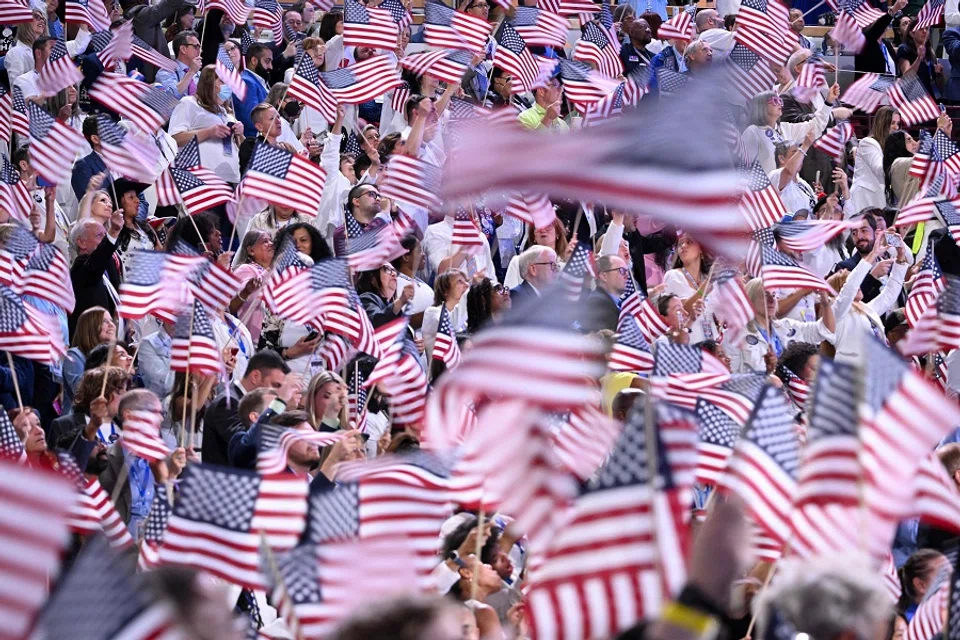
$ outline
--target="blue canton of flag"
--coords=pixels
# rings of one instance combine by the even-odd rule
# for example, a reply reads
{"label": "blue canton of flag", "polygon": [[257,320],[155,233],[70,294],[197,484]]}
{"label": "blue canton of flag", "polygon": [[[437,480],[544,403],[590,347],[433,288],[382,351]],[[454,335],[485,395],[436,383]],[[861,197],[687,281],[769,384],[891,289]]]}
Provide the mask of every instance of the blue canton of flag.
{"label": "blue canton of flag", "polygon": [[655,351],[655,362],[652,376],[665,376],[675,374],[701,373],[702,369],[702,351],[697,347],[669,342],[658,342]]}
{"label": "blue canton of flag", "polygon": [[827,359],[822,359],[812,387],[812,397],[808,410],[807,445],[813,444],[816,440],[832,436],[856,436],[859,422],[859,409],[851,399],[857,396],[856,370],[852,366]]}

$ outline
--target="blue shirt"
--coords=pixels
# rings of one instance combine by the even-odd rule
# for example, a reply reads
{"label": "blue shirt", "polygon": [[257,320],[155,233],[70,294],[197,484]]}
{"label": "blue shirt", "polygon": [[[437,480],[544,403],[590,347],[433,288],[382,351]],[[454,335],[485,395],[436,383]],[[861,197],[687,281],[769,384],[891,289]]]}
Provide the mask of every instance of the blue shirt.
{"label": "blue shirt", "polygon": [[250,70],[245,70],[240,74],[247,89],[245,98],[242,102],[234,95],[233,100],[235,115],[244,126],[244,136],[249,137],[256,137],[258,133],[251,118],[251,112],[257,105],[265,101],[268,93],[267,88],[263,80]]}
{"label": "blue shirt", "polygon": [[[178,60],[176,62],[177,68],[175,72],[171,72],[164,70],[159,70],[156,75],[156,81],[161,84],[164,90],[171,95],[179,99],[189,95],[189,85],[187,93],[181,93],[177,90],[177,86],[182,79],[186,76],[189,71],[189,66]],[[198,79],[195,75],[194,82]]]}
{"label": "blue shirt", "polygon": [[124,452],[124,458],[129,470],[128,480],[131,493],[129,531],[136,541],[139,537],[139,529],[148,516],[151,509],[155,490],[153,475],[148,463],[144,460],[132,454]]}
{"label": "blue shirt", "polygon": [[54,16],[52,20],[48,18],[47,25],[48,23],[50,37],[58,39],[65,40],[63,26],[58,17]]}
{"label": "blue shirt", "polygon": [[621,0],[617,4],[627,4],[634,9],[635,15],[639,17],[643,13],[649,11],[656,13],[665,21],[668,19],[666,8],[667,4],[666,0]]}

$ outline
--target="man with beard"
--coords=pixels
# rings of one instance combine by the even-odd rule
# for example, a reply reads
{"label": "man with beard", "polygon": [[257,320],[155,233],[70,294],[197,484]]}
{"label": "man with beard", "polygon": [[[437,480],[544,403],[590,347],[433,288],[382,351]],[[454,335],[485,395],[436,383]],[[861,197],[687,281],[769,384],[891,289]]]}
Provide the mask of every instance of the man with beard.
{"label": "man with beard", "polygon": [[[859,224],[850,231],[850,236],[854,244],[855,252],[852,256],[838,263],[834,269],[834,273],[843,270],[852,271],[863,258],[872,252],[876,241],[877,220],[871,210],[867,210],[856,215],[851,220]],[[888,275],[893,264],[893,259],[886,259],[876,263],[861,285],[864,303],[871,301],[879,295],[883,285],[882,279]]]}
{"label": "man with beard", "polygon": [[246,88],[246,94],[244,100],[239,100],[237,96],[232,96],[236,118],[244,124],[244,136],[249,138],[258,136],[258,132],[252,118],[252,112],[255,107],[265,102],[269,91],[265,78],[269,77],[273,67],[274,52],[268,47],[259,43],[253,43],[248,49],[245,56],[245,68],[242,72],[241,76]]}

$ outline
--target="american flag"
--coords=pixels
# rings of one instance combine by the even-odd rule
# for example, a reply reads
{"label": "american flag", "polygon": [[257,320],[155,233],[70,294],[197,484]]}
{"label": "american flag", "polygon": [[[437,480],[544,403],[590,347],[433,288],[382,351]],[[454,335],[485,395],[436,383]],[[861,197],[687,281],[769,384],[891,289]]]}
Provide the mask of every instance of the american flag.
{"label": "american flag", "polygon": [[31,102],[26,105],[30,121],[29,129],[31,166],[46,180],[54,184],[59,184],[70,180],[74,159],[85,141],[80,133],[68,125],[57,121],[35,103]]}
{"label": "american flag", "polygon": [[960,206],[960,198],[947,199],[940,196],[945,184],[955,193],[956,189],[950,184],[952,180],[942,171],[926,191],[926,193],[920,192],[899,211],[894,226],[900,227],[933,219],[935,214],[945,210],[949,212],[951,207],[955,212]]}
{"label": "american flag", "polygon": [[[399,348],[394,348],[389,352],[385,348],[382,362],[388,362],[387,374],[380,384],[381,388],[389,398],[393,424],[420,424],[423,420],[425,411],[427,390],[427,376],[420,359],[420,355],[408,332],[403,330],[398,336],[395,343]],[[375,368],[367,382],[368,386],[379,373]]]}
{"label": "american flag", "polygon": [[191,371],[196,374],[217,375],[223,371],[222,356],[208,316],[199,302],[195,300],[192,306],[179,316],[173,330],[171,347],[170,370],[180,372]]}
{"label": "american flag", "polygon": [[587,481],[598,469],[610,453],[622,430],[622,423],[605,414],[595,403],[566,412],[552,414],[552,423],[551,438],[555,452],[561,464],[581,482]]}
{"label": "american flag", "polygon": [[[944,170],[954,178],[960,174],[960,149],[950,138],[946,133],[939,129],[932,136],[922,129],[920,136],[918,149],[910,165],[909,174],[914,177],[920,178],[922,188],[927,186]],[[951,193],[947,195],[955,195]]]}
{"label": "american flag", "polygon": [[71,531],[80,535],[88,535],[102,533],[106,536],[112,546],[119,549],[128,549],[134,545],[133,539],[110,498],[96,477],[84,478],[69,454],[62,454],[61,459],[61,469],[64,474],[75,479],[77,486],[77,492],[68,517],[68,524]]}
{"label": "american flag", "polygon": [[809,289],[825,291],[832,295],[836,295],[830,285],[788,256],[771,247],[762,246],[762,264],[760,277],[762,278],[764,289],[771,292],[780,289],[794,290],[799,289]]}
{"label": "american flag", "polygon": [[66,87],[77,85],[84,77],[77,65],[68,54],[64,41],[58,38],[54,42],[48,61],[40,70],[37,82],[37,89],[44,95],[53,96]]}
{"label": "american flag", "polygon": [[[395,87],[392,91],[391,100],[391,105],[394,111],[398,113],[403,113],[407,101],[411,96],[410,86],[407,81],[401,80],[400,84]],[[451,133],[453,133],[453,128],[451,125]],[[453,121],[451,115],[451,122]]]}
{"label": "american flag", "polygon": [[53,638],[77,635],[87,637],[172,640],[183,635],[176,621],[177,615],[172,605],[164,599],[159,599],[134,572],[126,556],[115,550],[110,549],[101,537],[86,543],[70,570],[60,581],[37,622],[41,637]]}
{"label": "american flag", "polygon": [[290,207],[297,211],[312,214],[319,209],[326,173],[322,168],[312,163],[306,158],[290,151],[261,142],[256,145],[242,182],[245,196],[263,199],[273,204]]}
{"label": "american flag", "polygon": [[725,327],[724,337],[730,344],[737,345],[744,334],[746,327],[755,316],[755,312],[739,276],[734,270],[722,270],[715,275],[713,296],[714,312],[717,319],[723,323]]}
{"label": "american flag", "polygon": [[0,284],[12,287],[21,281],[26,263],[39,246],[39,242],[30,230],[20,225],[14,225],[0,249]]}
{"label": "american flag", "polygon": [[350,428],[365,433],[367,425],[367,409],[368,395],[371,391],[367,389],[366,384],[367,374],[362,372],[358,362],[353,363],[354,370],[352,375],[347,375],[347,392],[348,420]]}
{"label": "american flag", "polygon": [[268,308],[272,311],[277,308],[280,303],[286,304],[284,285],[297,274],[309,267],[299,256],[292,239],[287,239],[276,251],[272,272],[266,282],[264,289],[264,300]]}
{"label": "american flag", "polygon": [[118,316],[129,319],[140,319],[151,313],[172,322],[191,300],[184,282],[190,269],[189,263],[178,259],[168,252],[141,251],[132,251],[125,265],[125,277],[119,289],[120,298],[118,308]]}
{"label": "american flag", "polygon": [[920,461],[958,421],[960,411],[955,403],[947,399],[905,361],[870,334],[865,334],[859,351],[863,390],[860,412],[861,418],[860,437],[861,443],[860,460],[863,470],[862,499],[874,521],[870,526],[869,549],[877,558],[887,551],[897,522],[911,514],[913,494],[912,480]]}
{"label": "american flag", "polygon": [[102,0],[68,0],[65,4],[65,22],[86,25],[91,32],[104,31],[109,29],[111,20],[110,17]]}
{"label": "american flag", "polygon": [[762,264],[762,251],[763,247],[776,248],[776,241],[772,227],[767,227],[753,232],[753,238],[749,246],[744,264],[748,274],[752,277],[760,277]]}
{"label": "american flag", "polygon": [[308,486],[303,478],[290,474],[261,477],[257,472],[209,465],[193,464],[187,467],[179,479],[180,494],[170,515],[159,552],[159,561],[163,564],[180,564],[211,573],[222,579],[245,588],[262,590],[266,587],[259,565],[260,533],[264,534],[271,547],[287,551],[295,546],[306,525]]}
{"label": "american flag", "polygon": [[31,8],[26,4],[21,3],[19,0],[4,0],[0,5],[0,23],[10,25],[25,22],[30,22],[32,18]]}
{"label": "american flag", "polygon": [[821,87],[826,87],[827,83],[825,75],[825,70],[822,58],[819,54],[814,54],[808,58],[801,67],[794,89],[794,94],[801,102],[810,103],[819,91]]}
{"label": "american flag", "polygon": [[813,251],[823,246],[830,240],[853,226],[849,221],[825,220],[806,220],[802,221],[791,221],[778,224],[774,227],[774,235],[782,246],[793,251],[802,252]]}
{"label": "american flag", "polygon": [[873,113],[892,89],[895,81],[894,77],[884,76],[873,73],[866,73],[848,87],[841,99],[842,102],[850,104],[868,113]]}
{"label": "american flag", "polygon": [[894,560],[891,552],[888,552],[884,558],[882,565],[882,579],[886,590],[890,596],[891,602],[895,605],[899,600],[902,594],[902,587]]}
{"label": "american flag", "polygon": [[954,482],[935,453],[931,453],[920,461],[920,466],[914,478],[914,493],[915,515],[919,516],[922,522],[931,524],[937,528],[955,533],[960,533],[960,495]]}
{"label": "american flag", "polygon": [[898,79],[887,93],[891,106],[900,112],[906,126],[912,126],[920,123],[938,118],[940,113],[937,103],[933,100],[915,74],[911,74]]}
{"label": "american flag", "polygon": [[859,505],[860,466],[858,462],[860,443],[858,436],[858,409],[851,400],[857,393],[856,371],[853,366],[823,359],[813,383],[808,415],[807,438],[800,461],[797,487],[791,523],[792,535],[791,539],[792,549],[801,556],[816,555],[858,546],[856,509]]}
{"label": "american flag", "polygon": [[46,364],[52,364],[61,360],[66,354],[66,348],[63,343],[59,324],[56,319],[41,312],[25,302],[10,288],[0,285],[0,350]]}
{"label": "american flag", "polygon": [[954,203],[955,201],[949,200],[937,199],[934,205],[936,212],[943,221],[955,242],[960,242],[960,213]]}
{"label": "american flag", "polygon": [[138,567],[142,572],[159,566],[159,548],[166,530],[168,520],[172,510],[172,505],[167,492],[167,485],[155,482],[154,491],[154,497],[151,508],[143,528],[143,536],[138,557]]}
{"label": "american flag", "polygon": [[931,301],[906,336],[898,345],[901,352],[907,355],[916,355],[941,350],[947,352],[960,346],[960,278],[950,274],[942,274],[943,289],[935,301]]}
{"label": "american flag", "polygon": [[451,512],[450,489],[450,462],[424,450],[412,454],[379,456],[373,461],[343,465],[338,469],[336,487],[317,487],[311,491],[309,517],[305,541],[320,544],[360,539],[365,540],[386,535],[406,535],[410,541],[417,557],[417,569],[429,571],[435,567],[440,527]]}
{"label": "american flag", "polygon": [[837,12],[836,25],[831,33],[831,37],[842,46],[844,51],[853,55],[860,53],[866,44],[866,40],[861,27],[857,22],[856,17],[849,11],[842,10]]}
{"label": "american flag", "polygon": [[506,204],[505,214],[513,216],[531,225],[536,229],[540,229],[550,226],[556,217],[556,213],[552,204],[547,196],[541,193],[521,192],[510,196]]}
{"label": "american flag", "polygon": [[716,485],[724,473],[729,458],[742,430],[742,425],[731,418],[727,412],[708,400],[701,398],[696,401],[694,410],[697,420],[699,432],[696,472],[696,478],[698,482],[710,485]]}
{"label": "american flag", "polygon": [[390,14],[393,20],[398,24],[400,31],[404,31],[413,24],[413,16],[401,0],[384,0],[377,5],[380,9],[386,9]]}
{"label": "american flag", "polygon": [[479,228],[472,211],[459,207],[453,216],[451,246],[455,247],[465,253],[475,255],[483,252],[488,245],[485,237]]}
{"label": "american flag", "polygon": [[90,41],[90,48],[97,53],[98,57],[105,68],[111,68],[117,60],[129,60],[133,55],[133,22],[127,22],[117,28],[115,32],[105,28],[93,34]]}
{"label": "american flag", "polygon": [[150,184],[156,181],[157,177],[155,169],[160,153],[156,145],[146,143],[134,136],[129,134],[121,127],[116,124],[104,113],[97,115],[98,123],[97,129],[102,147],[100,154],[113,173],[130,178],[134,180]]}
{"label": "american flag", "polygon": [[[652,215],[661,220],[682,226],[717,253],[730,254],[741,260],[749,242],[749,228],[736,206],[739,184],[728,159],[721,158],[712,151],[722,143],[722,133],[711,123],[707,123],[694,105],[720,98],[714,93],[721,88],[699,82],[688,91],[689,100],[654,105],[642,115],[629,113],[605,126],[576,131],[563,136],[544,136],[542,132],[507,129],[485,129],[465,134],[457,154],[447,160],[442,197],[456,199],[495,188],[543,192],[553,197],[606,203],[610,207]],[[511,148],[511,163],[504,163],[501,155],[490,150]],[[675,126],[677,120],[686,123],[681,129]],[[567,160],[577,156],[576,167]]]}
{"label": "american flag", "polygon": [[11,138],[12,114],[12,96],[9,90],[0,83],[0,140],[9,144]]}
{"label": "american flag", "polygon": [[548,11],[562,15],[567,16],[575,14],[587,14],[599,12],[599,6],[590,0],[544,0],[537,5]]}
{"label": "american flag", "polygon": [[846,153],[846,144],[854,137],[854,133],[852,125],[849,121],[840,121],[835,126],[828,129],[815,141],[813,146],[827,154],[837,161],[842,161]]}
{"label": "american flag", "polygon": [[293,275],[292,270],[297,270],[296,264],[284,268],[278,259],[276,266],[277,279],[271,278],[265,298],[268,310],[280,316],[304,324],[323,320],[324,316],[352,308],[359,300],[350,280],[348,263],[346,259],[332,258],[320,261],[308,268],[304,268]]}
{"label": "american flag", "polygon": [[627,82],[621,82],[613,92],[604,98],[586,107],[583,124],[584,127],[596,126],[604,121],[621,115],[624,107],[624,89]]}
{"label": "american flag", "polygon": [[568,20],[554,13],[533,7],[516,7],[516,11],[510,23],[527,44],[560,47],[564,47],[566,43],[567,32],[569,27]]}
{"label": "american flag", "polygon": [[663,67],[656,69],[657,85],[658,89],[661,96],[669,96],[681,92],[688,84],[691,80],[691,76]]}
{"label": "american flag", "polygon": [[230,21],[235,25],[245,25],[251,11],[250,7],[245,4],[244,0],[205,0],[205,7],[207,10],[216,8],[225,12]]}
{"label": "american flag", "polygon": [[582,27],[582,35],[575,45],[572,55],[573,60],[594,64],[599,72],[611,78],[615,78],[623,74],[623,66],[619,56],[619,48],[615,39],[611,40],[609,33],[595,22],[591,21]]}
{"label": "american flag", "polygon": [[280,32],[274,34],[274,39],[277,44],[285,42],[295,45],[295,53],[294,58],[298,59],[303,56],[303,41],[305,38],[305,34],[297,32],[286,22],[282,22],[282,27]]}
{"label": "american flag", "polygon": [[597,273],[593,258],[592,248],[585,242],[578,242],[571,255],[569,260],[561,271],[559,278],[559,284],[564,290],[569,300],[573,302],[579,300],[584,287],[584,279],[588,274],[595,277]]}
{"label": "american flag", "polygon": [[[702,372],[679,374],[655,378],[651,381],[653,394],[674,404],[692,410],[696,409],[697,400],[704,399],[710,401],[723,410],[741,425],[746,424],[763,390],[764,380],[763,376],[756,374],[730,375],[724,366],[709,353],[704,352],[704,361],[707,365]],[[690,349],[698,350],[697,346]],[[718,363],[723,369],[719,370]]]}
{"label": "american flag", "polygon": [[395,62],[387,56],[375,56],[346,68],[324,73],[319,72],[308,57],[302,58],[292,79],[288,91],[289,95],[302,101],[319,111],[330,124],[336,120],[337,104],[360,104],[378,97],[402,84]]}
{"label": "american flag", "polygon": [[645,339],[651,343],[670,329],[663,318],[648,297],[636,287],[632,274],[630,274],[626,283],[626,288],[620,299],[620,312],[618,320],[618,331],[631,318],[635,319]]}
{"label": "american flag", "polygon": [[735,88],[747,101],[759,93],[770,90],[778,80],[776,76],[767,62],[741,43],[735,43],[728,57],[728,69]]}
{"label": "american flag", "polygon": [[656,424],[647,424],[646,408],[639,402],[634,408],[607,462],[582,488],[569,520],[551,541],[541,567],[532,576],[527,602],[533,638],[575,639],[611,636],[642,618],[654,617],[664,601],[678,593],[686,578],[687,516],[694,477],[696,430],[691,414],[662,404],[653,408]]}
{"label": "american flag", "polygon": [[911,328],[915,327],[923,314],[937,299],[945,287],[944,275],[940,268],[938,261],[933,251],[932,244],[928,244],[926,253],[908,296],[905,307],[905,316],[908,323]]}
{"label": "american flag", "polygon": [[11,90],[11,120],[12,131],[17,134],[26,137],[30,136],[30,128],[29,117],[25,100],[22,91],[19,87],[15,86]]}
{"label": "american flag", "polygon": [[691,4],[678,11],[668,20],[661,25],[658,30],[658,39],[665,41],[672,39],[689,42],[694,38],[695,31],[693,18],[696,10],[696,5]]}
{"label": "american flag", "polygon": [[380,193],[384,197],[421,207],[428,210],[436,210],[440,208],[441,169],[419,159],[405,155],[395,155],[388,161],[386,175],[380,185]]}
{"label": "american flag", "polygon": [[623,371],[641,374],[652,372],[654,361],[650,345],[644,337],[638,323],[635,318],[629,317],[618,328],[617,338],[608,357],[608,366],[610,371]]}
{"label": "american flag", "polygon": [[215,66],[216,72],[221,81],[229,87],[234,95],[241,101],[245,99],[246,95],[246,85],[241,76],[240,70],[236,69],[232,61],[221,44],[218,50]]}
{"label": "american flag", "polygon": [[461,357],[456,335],[451,322],[450,315],[445,304],[441,304],[439,323],[432,355],[433,359],[441,361],[446,365],[447,369],[453,369],[459,364]]}
{"label": "american flag", "polygon": [[[531,92],[545,83],[547,75],[547,69],[528,49],[525,41],[509,23],[503,22],[495,36],[497,46],[494,52],[493,61],[494,66],[498,67],[509,73],[512,79],[511,88],[513,93],[520,93]],[[550,70],[555,65],[550,60]]]}
{"label": "american flag", "polygon": [[25,452],[24,445],[16,431],[6,412],[0,412],[0,460],[8,460],[16,462],[23,462],[25,459]]}
{"label": "american flag", "polygon": [[255,41],[248,30],[243,29],[241,33],[240,42],[241,48],[241,52],[245,57],[251,45],[255,44]]}
{"label": "american flag", "polygon": [[321,448],[332,444],[342,439],[345,432],[317,432],[312,427],[300,428],[289,428],[263,423],[260,427],[260,438],[258,442],[257,472],[263,475],[281,474],[287,470],[287,459],[290,448],[298,442],[305,442]]}
{"label": "american flag", "polygon": [[198,141],[196,136],[178,150],[175,161],[161,173],[156,185],[159,204],[171,207],[182,202],[187,211],[191,215],[231,202],[235,196],[231,187],[211,170],[201,166]]}
{"label": "american flag", "polygon": [[344,14],[343,39],[344,45],[369,47],[375,49],[381,49],[392,50],[397,46],[400,30],[398,23],[388,9],[367,6],[356,0],[344,0]]}
{"label": "american flag", "polygon": [[565,94],[570,101],[581,108],[594,103],[605,98],[618,89],[620,82],[606,77],[592,69],[589,64],[566,60],[561,58],[557,62]]}
{"label": "american flag", "polygon": [[651,376],[668,376],[676,374],[711,374],[720,376],[719,381],[729,379],[729,372],[717,358],[697,347],[670,342],[657,342],[655,350],[655,363]]}
{"label": "american flag", "polygon": [[323,343],[317,353],[317,357],[323,362],[323,367],[327,370],[339,371],[356,356],[356,352],[342,336],[329,333],[324,338]]}
{"label": "american flag", "polygon": [[799,412],[805,411],[806,405],[810,392],[810,385],[787,367],[782,365],[778,365],[777,370],[777,374],[785,383],[785,392],[794,405],[795,409]]}
{"label": "american flag", "polygon": [[252,26],[270,30],[273,34],[274,40],[278,45],[282,40],[282,19],[283,9],[276,0],[255,0],[252,18]]}
{"label": "american flag", "polygon": [[735,33],[736,40],[770,62],[776,64],[783,64],[792,52],[795,45],[795,38],[790,38],[788,7],[776,0],[744,0],[737,15],[737,29]]}
{"label": "american flag", "polygon": [[120,439],[120,443],[124,450],[130,453],[150,462],[158,462],[164,460],[170,453],[170,449],[160,437],[160,427],[164,417],[151,411],[141,410],[133,410],[128,418],[124,420]]}
{"label": "american flag", "polygon": [[838,0],[838,9],[842,12],[849,12],[857,22],[861,29],[865,29],[874,23],[885,14],[884,12],[876,8],[867,0]]}
{"label": "american flag", "polygon": [[[594,337],[573,332],[572,328],[575,312],[559,291],[552,291],[543,297],[518,306],[505,315],[503,323],[476,334],[471,350],[464,353],[459,368],[443,377],[434,392],[465,400],[483,395],[524,400],[547,409],[558,410],[572,409],[594,400],[592,390],[582,383],[585,378],[602,376],[606,367],[604,346]],[[558,353],[554,347],[564,343],[565,349]],[[502,364],[507,357],[512,365],[505,369]],[[540,382],[536,385],[527,384],[532,378]]]}
{"label": "american flag", "polygon": [[464,50],[441,49],[436,51],[427,51],[407,56],[400,61],[400,66],[418,76],[428,73],[441,81],[451,83],[459,83],[469,67],[470,69],[473,56],[471,52]]}
{"label": "american flag", "polygon": [[[791,507],[797,484],[799,449],[794,422],[783,394],[777,388],[767,387],[764,392],[743,432],[743,437],[736,443],[725,472],[718,482],[719,487],[742,498],[754,520],[775,541],[782,544],[789,539]],[[764,482],[758,483],[755,478],[763,478]]]}
{"label": "american flag", "polygon": [[65,258],[58,248],[51,244],[40,243],[37,249],[23,267],[22,279],[14,285],[14,291],[22,296],[32,295],[56,305],[69,313],[73,312],[75,305],[75,297],[70,277],[70,268]]}
{"label": "american flag", "polygon": [[47,600],[49,576],[56,575],[69,541],[66,518],[73,499],[73,487],[55,474],[0,460],[0,497],[3,507],[0,511],[0,545],[4,550],[5,559],[0,574],[0,596],[4,603],[4,635],[13,638],[28,638],[41,605]]}
{"label": "american flag", "polygon": [[89,96],[108,108],[119,113],[133,122],[144,132],[153,133],[168,121],[179,101],[164,90],[123,75],[107,72],[100,74],[89,90]]}
{"label": "american flag", "polygon": [[365,608],[364,603],[355,597],[361,589],[367,602],[370,597],[380,600],[426,592],[428,585],[424,575],[417,567],[417,560],[409,539],[405,536],[389,533],[381,537],[349,542],[307,543],[275,558],[275,572],[267,562],[263,570],[271,584],[271,600],[295,638],[319,638],[328,636],[339,622],[356,610]]}
{"label": "american flag", "polygon": [[788,211],[776,187],[772,185],[767,175],[758,162],[754,161],[744,176],[745,187],[739,205],[740,211],[753,230],[769,227],[778,223]]}
{"label": "american flag", "polygon": [[215,313],[227,308],[230,302],[243,287],[243,283],[232,273],[184,242],[180,241],[172,249],[172,253],[178,256],[172,260],[179,265],[186,265],[189,269],[184,278],[191,294],[209,310]]}
{"label": "american flag", "polygon": [[0,155],[0,207],[6,210],[12,219],[25,224],[29,223],[29,217],[34,205],[34,202],[21,179],[19,172],[14,168],[5,155]]}
{"label": "american flag", "polygon": [[906,640],[931,640],[935,638],[946,638],[941,633],[944,629],[944,610],[948,609],[952,581],[951,577],[952,563],[940,568],[933,578],[907,627]]}
{"label": "american flag", "polygon": [[426,44],[436,47],[451,49],[464,49],[479,55],[485,54],[492,27],[490,23],[485,20],[460,12],[448,7],[438,0],[428,0],[424,5],[424,36]]}
{"label": "american flag", "polygon": [[944,12],[945,0],[928,0],[917,15],[917,23],[914,28],[928,29],[939,24]]}
{"label": "american flag", "polygon": [[162,55],[158,52],[142,39],[135,35],[132,38],[132,51],[135,56],[144,62],[151,64],[157,67],[172,72],[176,72],[177,66],[176,61]]}
{"label": "american flag", "polygon": [[395,231],[391,225],[382,225],[376,228],[365,231],[361,231],[358,235],[347,238],[347,260],[352,271],[356,273],[378,269],[388,262],[399,244]]}

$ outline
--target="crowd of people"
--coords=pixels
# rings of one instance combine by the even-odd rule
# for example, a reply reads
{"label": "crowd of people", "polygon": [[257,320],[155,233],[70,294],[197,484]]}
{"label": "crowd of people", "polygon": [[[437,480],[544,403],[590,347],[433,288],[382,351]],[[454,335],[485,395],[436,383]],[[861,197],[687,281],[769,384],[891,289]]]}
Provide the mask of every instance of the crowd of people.
{"label": "crowd of people", "polygon": [[[90,98],[89,87],[104,70],[90,25],[64,20],[72,1],[49,0],[28,8],[33,19],[12,25],[3,64],[4,88],[83,136],[69,181],[51,185],[33,154],[33,133],[9,135],[5,187],[19,182],[31,198],[28,222],[2,210],[0,264],[9,263],[25,232],[54,247],[68,262],[72,310],[30,293],[22,299],[51,323],[66,355],[45,363],[12,350],[0,364],[0,400],[24,452],[17,463],[39,470],[61,470],[67,452],[89,480],[97,479],[134,543],[144,541],[157,497],[196,464],[256,471],[266,428],[341,435],[325,447],[304,438],[286,450],[286,471],[321,489],[337,486],[341,466],[426,449],[424,409],[399,421],[390,383],[360,389],[378,362],[332,328],[294,321],[278,311],[268,289],[291,263],[304,270],[352,255],[357,241],[386,228],[403,230],[387,262],[349,274],[366,324],[377,330],[400,320],[405,352],[422,372],[427,398],[470,357],[475,340],[519,317],[510,310],[546,298],[573,279],[576,307],[585,311],[572,328],[614,344],[626,340],[625,308],[637,296],[648,315],[626,318],[644,334],[629,345],[652,355],[672,344],[693,347],[732,376],[754,376],[783,391],[801,444],[809,421],[807,399],[823,360],[858,365],[865,333],[895,349],[916,326],[904,308],[928,278],[960,273],[960,254],[954,240],[955,210],[916,224],[898,224],[899,210],[925,196],[930,183],[914,170],[920,136],[891,105],[862,117],[844,103],[836,80],[809,92],[797,83],[808,61],[836,70],[817,54],[841,52],[829,33],[821,43],[803,36],[803,12],[789,10],[790,57],[771,68],[776,82],[739,105],[736,135],[741,160],[758,168],[776,193],[779,219],[764,242],[824,285],[769,290],[747,256],[717,256],[691,232],[659,218],[597,203],[552,199],[548,214],[513,216],[506,201],[476,199],[468,215],[480,248],[458,241],[460,217],[382,195],[392,159],[406,156],[441,170],[456,150],[452,111],[465,103],[507,114],[514,125],[548,136],[576,135],[590,115],[569,99],[559,69],[532,91],[516,92],[517,78],[498,62],[493,34],[457,83],[402,68],[402,85],[361,104],[338,104],[333,120],[288,91],[306,63],[315,74],[347,69],[379,55],[401,66],[425,42],[422,28],[400,18],[395,49],[346,44],[343,10],[256,1],[256,9],[275,13],[275,28],[233,22],[224,2],[201,11],[192,0],[95,0],[115,33],[129,23],[145,48],[163,59],[108,60],[111,70],[157,87],[177,104],[162,128],[149,132]],[[686,516],[698,518],[685,589],[640,626],[620,629],[623,638],[754,637],[777,626],[770,609],[807,637],[821,640],[901,638],[947,561],[957,533],[917,519],[903,519],[890,543],[902,595],[892,604],[878,568],[856,558],[753,560],[743,506],[699,482]],[[444,597],[366,603],[331,638],[538,638],[525,597],[535,553],[510,514],[462,509],[438,529],[432,591]],[[136,140],[159,148],[158,174],[195,140],[202,168],[234,191],[262,144],[296,154],[326,172],[317,209],[303,210],[281,199],[251,213],[233,203],[194,207],[164,205],[160,186],[138,181],[111,166],[104,115]],[[582,19],[615,35],[623,82],[646,77],[644,102],[669,98],[664,69],[693,79],[723,65],[737,43],[737,5],[696,10],[688,37],[657,39],[668,18],[666,3],[626,1]],[[121,314],[123,293],[145,277],[134,271],[144,252],[203,255],[236,286],[223,306],[203,305],[219,371],[182,369],[177,362],[178,318]],[[166,566],[147,572],[149,587],[172,602],[189,638],[233,638],[236,611],[263,637],[297,637],[271,594],[225,583],[193,569]],[[855,57],[855,72],[915,77],[936,101],[960,100],[960,72],[947,73],[907,0],[872,7],[881,16],[862,30],[867,43]],[[622,426],[652,394],[649,367],[617,368],[587,383],[598,391],[596,410]],[[960,350],[913,355],[912,366],[952,398],[960,387]],[[150,461],[121,445],[124,426],[151,414],[170,455]],[[731,269],[743,287],[749,319],[736,330],[730,325],[716,276]],[[61,42],[85,78],[51,96],[41,88]],[[847,222],[818,246],[802,251],[790,248],[791,227],[806,221]],[[518,15],[498,1],[464,0],[455,12],[497,27]],[[845,141],[839,157],[814,144],[829,130],[853,118],[866,135]],[[960,484],[960,431],[947,435],[935,454],[957,489]],[[960,57],[960,33],[950,27],[941,36],[946,58]],[[529,45],[542,58],[572,58],[572,46]],[[952,140],[952,120],[944,110],[929,131]],[[223,78],[223,56],[240,75],[243,96]],[[584,481],[617,452],[607,450]]]}

